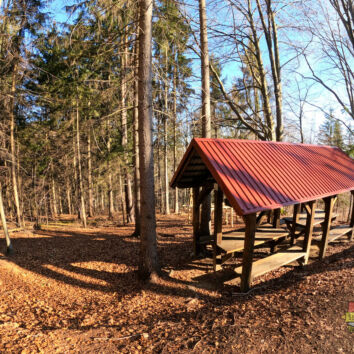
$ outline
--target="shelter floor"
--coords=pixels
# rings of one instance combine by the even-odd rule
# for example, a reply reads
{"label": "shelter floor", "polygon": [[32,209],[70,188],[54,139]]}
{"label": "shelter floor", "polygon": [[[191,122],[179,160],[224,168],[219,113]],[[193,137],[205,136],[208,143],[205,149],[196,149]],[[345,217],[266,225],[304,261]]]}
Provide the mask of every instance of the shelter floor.
{"label": "shelter floor", "polygon": [[[120,226],[103,217],[89,220],[89,228],[85,231],[68,216],[44,226],[42,231],[21,231],[12,234],[15,253],[9,258],[0,252],[0,352],[124,352],[236,352],[244,353],[269,352],[334,352],[350,352],[352,348],[352,336],[342,318],[348,310],[348,301],[353,299],[354,245],[340,239],[329,245],[326,258],[322,261],[315,260],[319,248],[313,246],[309,264],[301,268],[288,265],[257,278],[250,293],[241,295],[237,286],[225,284],[229,269],[214,275],[210,259],[192,260],[192,229],[186,215],[176,216],[158,216],[158,239],[160,260],[166,275],[154,284],[141,283],[136,274],[140,241],[130,237],[133,226]],[[231,270],[240,265],[241,257],[225,263]],[[268,254],[269,249],[256,249],[256,257]],[[1,238],[0,251],[4,251],[5,242]]]}

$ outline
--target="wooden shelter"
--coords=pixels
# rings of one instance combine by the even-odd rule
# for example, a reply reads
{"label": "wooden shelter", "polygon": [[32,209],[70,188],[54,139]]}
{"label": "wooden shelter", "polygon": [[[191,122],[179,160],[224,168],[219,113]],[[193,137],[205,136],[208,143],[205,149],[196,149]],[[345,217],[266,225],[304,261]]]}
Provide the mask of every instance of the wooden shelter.
{"label": "wooden shelter", "polygon": [[[204,245],[210,243],[213,247],[213,262],[215,271],[221,268],[221,264],[237,252],[243,252],[242,266],[235,269],[236,273],[241,273],[241,291],[247,291],[253,278],[296,260],[306,264],[308,259],[314,225],[321,225],[323,230],[320,247],[320,257],[324,257],[328,242],[345,235],[353,239],[354,211],[352,213],[350,225],[331,228],[331,221],[335,219],[333,208],[337,195],[346,192],[354,192],[354,160],[335,147],[262,141],[199,138],[192,140],[171,182],[171,187],[186,188],[193,188],[193,237],[194,251],[197,255]],[[214,189],[214,235],[200,235],[200,207],[203,201]],[[222,234],[222,208],[224,197],[239,215],[243,216],[245,223],[244,229]],[[253,262],[254,247],[268,244],[273,252],[270,256]],[[293,217],[283,219],[281,227],[280,207],[294,205]],[[286,239],[290,239],[290,247],[274,253],[275,246]],[[316,210],[316,202],[324,198],[325,210]],[[264,217],[272,212],[273,218],[264,223]]]}

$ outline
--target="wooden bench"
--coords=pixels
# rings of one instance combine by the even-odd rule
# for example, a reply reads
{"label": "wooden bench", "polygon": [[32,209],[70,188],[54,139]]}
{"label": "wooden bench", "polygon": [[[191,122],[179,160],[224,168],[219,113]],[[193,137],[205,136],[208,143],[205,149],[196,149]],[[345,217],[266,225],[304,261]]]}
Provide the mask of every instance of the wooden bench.
{"label": "wooden bench", "polygon": [[[214,260],[214,271],[222,270],[221,265],[229,259],[234,256],[234,252],[243,252],[245,245],[245,229],[240,229],[235,231],[229,232],[222,235],[222,239],[216,244],[217,250],[217,254]],[[273,250],[272,243],[277,242],[288,237],[289,233],[286,229],[282,228],[274,228],[270,225],[262,225],[256,229],[254,247],[263,245],[270,244]]]}
{"label": "wooden bench", "polygon": [[[306,253],[301,247],[297,246],[293,246],[285,250],[279,251],[276,253],[253,262],[252,266],[251,279],[253,280],[254,278],[276,269],[284,265],[288,264],[305,257]],[[239,275],[243,274],[242,273],[242,266],[238,266],[240,267],[235,268],[235,272]]]}
{"label": "wooden bench", "polygon": [[[223,234],[222,241],[217,245],[220,250],[225,253],[231,253],[238,252],[242,251],[244,247],[244,243],[245,235],[244,228],[236,231],[228,233]],[[255,235],[255,241],[254,246],[257,246],[277,240],[280,238],[284,238],[290,234],[283,228],[273,228],[270,226],[262,226],[257,228]]]}
{"label": "wooden bench", "polygon": [[[315,214],[313,226],[317,226],[323,224],[325,220],[325,211],[320,209],[316,209]],[[295,225],[300,228],[306,228],[307,214],[305,211],[304,213],[300,213],[299,216],[298,220]],[[288,225],[288,227],[293,224],[293,218],[291,217],[285,217],[281,219]],[[337,218],[338,214],[333,213],[332,216],[331,221],[335,220]]]}
{"label": "wooden bench", "polygon": [[320,244],[319,245],[320,252],[319,253],[319,258],[322,259],[325,257],[326,250],[328,243],[330,243],[344,236],[347,236],[350,242],[353,238],[354,228],[348,225],[338,225],[328,230],[328,234],[327,236],[325,231],[321,236],[315,236],[313,240]]}

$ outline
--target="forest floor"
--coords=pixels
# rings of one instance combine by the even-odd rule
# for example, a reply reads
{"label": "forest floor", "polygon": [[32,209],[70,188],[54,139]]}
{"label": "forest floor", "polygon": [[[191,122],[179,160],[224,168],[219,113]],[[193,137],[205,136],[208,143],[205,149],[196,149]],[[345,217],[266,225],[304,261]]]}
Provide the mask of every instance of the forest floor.
{"label": "forest floor", "polygon": [[[263,352],[296,353],[326,352],[331,353],[353,353],[353,333],[349,333],[343,317],[348,310],[348,302],[354,300],[354,245],[345,241],[329,244],[327,256],[322,262],[316,259],[317,247],[313,247],[309,264],[303,267],[286,266],[256,279],[253,290],[246,294],[241,294],[237,285],[222,282],[222,276],[214,276],[210,261],[192,260],[191,226],[187,222],[187,216],[158,216],[158,243],[160,260],[166,275],[157,284],[145,284],[139,281],[136,273],[140,241],[131,237],[133,226],[118,226],[104,219],[90,220],[90,227],[84,230],[68,217],[46,225],[39,231],[29,230],[12,233],[14,254],[8,257],[4,253],[5,242],[1,237],[0,260],[0,352],[59,352],[102,353],[119,352],[123,353],[138,352],[226,352],[255,353]],[[268,252],[266,248],[256,253]],[[241,262],[239,257],[234,262]]]}

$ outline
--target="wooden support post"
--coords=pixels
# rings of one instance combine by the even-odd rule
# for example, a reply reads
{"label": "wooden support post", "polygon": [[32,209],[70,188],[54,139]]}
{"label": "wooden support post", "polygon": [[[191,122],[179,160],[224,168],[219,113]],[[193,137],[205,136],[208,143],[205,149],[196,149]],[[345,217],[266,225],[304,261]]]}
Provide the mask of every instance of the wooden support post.
{"label": "wooden support post", "polygon": [[245,216],[245,221],[246,225],[244,246],[242,266],[241,285],[241,291],[244,292],[248,291],[251,285],[252,279],[252,267],[254,247],[256,227],[256,214],[254,213]]}
{"label": "wooden support post", "polygon": [[299,216],[301,208],[301,204],[296,204],[294,205],[293,216],[293,222],[291,226],[291,246],[293,246],[295,242],[296,222],[297,223],[299,219]]}
{"label": "wooden support post", "polygon": [[200,191],[198,197],[198,205],[202,204],[203,202],[209,195],[214,188],[214,183],[208,183],[204,185]]}
{"label": "wooden support post", "polygon": [[351,192],[352,204],[352,208],[351,217],[350,226],[353,227],[354,227],[354,191]]}
{"label": "wooden support post", "polygon": [[307,253],[306,254],[304,258],[304,264],[307,264],[310,252],[311,243],[312,239],[313,228],[315,212],[316,201],[312,201],[308,203],[309,207],[308,212],[306,223],[304,239],[303,246],[303,251]]}
{"label": "wooden support post", "polygon": [[330,230],[332,217],[334,202],[335,204],[335,197],[327,197],[329,198],[324,198],[325,208],[325,219],[323,224],[323,228],[322,239],[321,238],[319,257],[321,259],[323,259],[325,255],[328,243],[328,238]]}
{"label": "wooden support post", "polygon": [[273,223],[273,227],[275,228],[279,228],[280,226],[280,219],[281,209],[279,208],[280,209],[276,209],[274,210]]}
{"label": "wooden support post", "polygon": [[199,192],[199,187],[193,187],[193,213],[192,217],[193,229],[193,248],[194,256],[196,256],[200,253],[199,236],[200,212],[200,204],[198,204]]}
{"label": "wooden support post", "polygon": [[273,212],[273,210],[269,210],[267,213],[267,223],[271,223]]}
{"label": "wooden support post", "polygon": [[222,239],[222,228],[223,206],[223,193],[220,187],[218,185],[216,191],[215,189],[214,214],[214,231],[213,254],[213,265],[214,271],[221,269],[221,265],[217,263],[218,250],[217,246],[221,243]]}
{"label": "wooden support post", "polygon": [[351,217],[350,226],[352,227],[352,231],[353,232],[349,233],[348,238],[349,241],[352,241],[354,237],[354,191],[352,191],[351,194],[352,202],[352,206]]}
{"label": "wooden support post", "polygon": [[268,211],[261,211],[256,220],[256,227],[260,226],[262,223],[265,216],[267,216]]}

